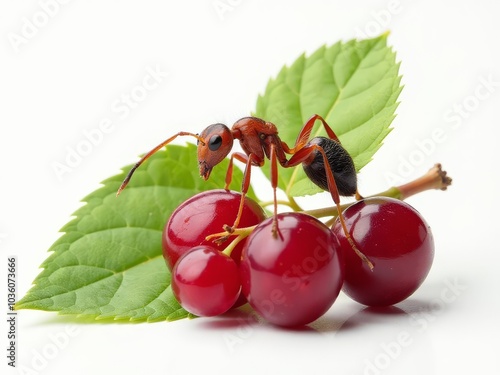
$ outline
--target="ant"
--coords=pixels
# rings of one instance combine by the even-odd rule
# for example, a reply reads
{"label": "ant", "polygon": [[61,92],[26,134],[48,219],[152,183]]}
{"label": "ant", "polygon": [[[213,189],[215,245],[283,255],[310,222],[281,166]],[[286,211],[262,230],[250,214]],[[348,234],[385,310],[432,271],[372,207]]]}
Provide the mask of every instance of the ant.
{"label": "ant", "polygon": [[[274,211],[273,236],[277,236],[277,201],[276,192],[278,184],[278,163],[285,168],[290,168],[302,164],[306,174],[311,181],[324,190],[329,191],[339,213],[339,219],[345,234],[352,248],[363,261],[372,269],[373,265],[363,253],[357,248],[348,231],[340,207],[340,196],[353,196],[361,200],[357,187],[357,176],[353,161],[348,152],[344,149],[335,133],[323,118],[316,114],[305,123],[298,136],[292,148],[280,139],[277,128],[274,124],[255,117],[245,117],[240,119],[229,129],[225,124],[217,123],[209,126],[199,134],[182,131],[165,140],[142,157],[131,169],[119,188],[117,195],[126,187],[134,172],[145,160],[179,136],[191,136],[197,139],[198,164],[200,175],[204,180],[208,179],[214,166],[220,163],[231,152],[234,140],[238,139],[245,154],[237,152],[231,154],[225,180],[225,190],[229,190],[229,185],[232,179],[233,163],[234,159],[246,164],[241,191],[242,195],[237,216],[232,226],[225,225],[224,229],[228,235],[238,227],[244,205],[244,200],[250,186],[251,166],[263,167],[266,157],[271,163],[271,182],[274,193]],[[317,119],[321,122],[328,136],[310,138],[313,127]]]}

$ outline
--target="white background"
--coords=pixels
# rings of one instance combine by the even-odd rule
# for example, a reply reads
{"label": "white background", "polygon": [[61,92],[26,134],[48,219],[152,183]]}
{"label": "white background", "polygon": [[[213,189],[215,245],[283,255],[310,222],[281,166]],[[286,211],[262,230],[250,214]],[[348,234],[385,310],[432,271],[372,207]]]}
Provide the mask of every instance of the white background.
{"label": "white background", "polygon": [[[447,192],[434,191],[409,199],[432,226],[436,241],[435,263],[424,285],[409,299],[387,314],[375,313],[341,295],[330,311],[307,329],[288,331],[255,321],[247,311],[228,318],[145,324],[91,324],[46,312],[21,311],[18,316],[17,371],[6,367],[7,323],[0,324],[1,373],[60,374],[211,373],[410,374],[493,373],[498,370],[499,286],[498,203],[498,111],[500,94],[499,5],[494,1],[279,1],[211,0],[184,2],[146,1],[74,1],[46,7],[48,0],[1,3],[0,8],[0,150],[1,154],[0,235],[0,283],[6,284],[7,256],[18,256],[18,297],[27,292],[58,233],[84,196],[99,187],[99,182],[114,174],[163,139],[180,130],[198,132],[213,122],[231,123],[255,109],[256,96],[264,90],[267,80],[305,51],[309,53],[326,43],[373,36],[390,29],[389,44],[397,51],[404,87],[393,130],[371,164],[360,173],[360,191],[370,194],[418,176],[439,161],[455,180]],[[108,118],[113,122],[107,134],[62,176],[55,173],[53,163],[62,163],[85,139],[85,134]],[[162,71],[161,80],[130,112],[118,111],[116,102],[142,84],[150,68]],[[0,286],[0,311],[6,311],[6,286]],[[257,191],[266,197],[268,185],[257,178]],[[36,31],[25,25],[33,21]],[[433,140],[437,128],[441,135]]]}

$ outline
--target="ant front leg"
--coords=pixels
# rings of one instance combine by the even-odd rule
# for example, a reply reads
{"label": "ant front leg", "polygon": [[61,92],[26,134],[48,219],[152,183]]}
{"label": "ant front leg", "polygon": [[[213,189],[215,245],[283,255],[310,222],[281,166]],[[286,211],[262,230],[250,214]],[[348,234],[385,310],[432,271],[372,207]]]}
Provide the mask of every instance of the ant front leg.
{"label": "ant front leg", "polygon": [[[229,186],[232,180],[233,170],[234,166],[233,160],[236,159],[241,162],[246,164],[243,181],[242,182],[242,186],[241,190],[244,190],[245,185],[247,185],[247,191],[250,181],[250,165],[251,161],[249,157],[245,154],[240,153],[236,152],[231,155],[228,166],[225,179],[225,185],[224,189],[229,192]],[[248,177],[247,174],[247,169],[248,171]]]}
{"label": "ant front leg", "polygon": [[223,228],[225,232],[221,233],[218,233],[208,236],[207,239],[218,237],[214,242],[221,243],[227,240],[230,235],[238,228],[243,212],[246,195],[248,192],[250,186],[251,172],[251,165],[262,165],[264,161],[259,161],[254,154],[247,155],[236,152],[231,155],[225,179],[225,190],[229,192],[229,186],[232,180],[233,167],[233,160],[235,159],[241,162],[245,163],[245,167],[243,177],[241,189],[241,197],[236,218],[232,226],[224,225]]}

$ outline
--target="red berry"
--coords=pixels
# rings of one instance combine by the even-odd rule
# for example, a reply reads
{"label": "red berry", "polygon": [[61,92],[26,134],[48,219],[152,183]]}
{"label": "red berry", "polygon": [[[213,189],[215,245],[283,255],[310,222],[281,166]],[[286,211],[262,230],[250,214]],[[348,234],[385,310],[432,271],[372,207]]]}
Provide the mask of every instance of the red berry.
{"label": "red berry", "polygon": [[198,246],[181,256],[172,271],[172,290],[176,298],[183,308],[193,314],[200,316],[214,316],[224,313],[234,305],[240,293],[241,285],[238,267],[232,258],[213,248],[206,246]]}
{"label": "red berry", "polygon": [[[162,238],[163,254],[169,269],[171,270],[181,255],[188,251],[195,246],[206,245],[222,250],[236,237],[232,236],[226,241],[220,245],[205,240],[206,236],[223,231],[223,225],[232,225],[237,215],[241,197],[240,193],[226,191],[221,189],[202,192],[190,198],[183,203],[173,212],[164,229]],[[239,226],[243,227],[255,225],[264,220],[265,214],[259,204],[249,198],[245,198],[245,203],[241,220]],[[232,252],[236,263],[240,261],[239,257],[245,241],[241,241]]]}
{"label": "red berry", "polygon": [[429,226],[418,212],[408,204],[396,199],[384,197],[362,199],[346,209],[343,213],[348,230],[359,250],[365,254],[375,267],[372,271],[354,252],[346,239],[338,218],[332,230],[338,237],[345,255],[345,279],[343,291],[353,299],[363,304],[371,306],[388,306],[399,302],[410,296],[422,283],[426,277],[432,265],[434,253],[433,237]]}
{"label": "red berry", "polygon": [[273,324],[284,326],[295,326],[307,324],[322,316],[331,306],[340,292],[343,279],[343,266],[339,242],[331,230],[320,221],[308,215],[299,213],[286,213],[277,215],[278,225],[278,234],[275,238],[272,233],[272,218],[267,219],[257,226],[249,237],[244,249],[240,266],[243,293],[251,305],[260,315]]}

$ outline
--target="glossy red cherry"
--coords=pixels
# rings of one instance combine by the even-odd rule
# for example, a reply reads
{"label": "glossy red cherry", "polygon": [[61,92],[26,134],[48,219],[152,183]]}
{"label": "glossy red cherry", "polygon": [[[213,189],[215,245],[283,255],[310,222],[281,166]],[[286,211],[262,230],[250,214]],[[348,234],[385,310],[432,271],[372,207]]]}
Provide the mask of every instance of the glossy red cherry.
{"label": "glossy red cherry", "polygon": [[369,306],[388,306],[402,301],[415,292],[425,279],[432,265],[434,254],[434,245],[433,238],[430,228],[418,211],[405,202],[396,199],[384,197],[376,197],[362,200],[355,203],[346,209],[343,213],[348,230],[359,250],[367,256],[374,266],[372,271],[354,252],[346,239],[338,218],[332,230],[338,237],[344,252],[345,262],[345,278],[343,291],[354,300]]}
{"label": "glossy red cherry", "polygon": [[[170,271],[181,256],[195,246],[204,245],[212,246],[219,250],[223,250],[235,237],[231,236],[228,240],[220,245],[205,240],[206,236],[223,231],[223,225],[232,225],[237,215],[241,197],[240,193],[219,189],[199,193],[185,201],[173,212],[165,226],[162,237],[163,255]],[[255,225],[262,221],[266,217],[264,211],[259,204],[249,198],[245,198],[245,203],[241,220],[239,226],[243,227]],[[235,262],[239,263],[239,256],[246,241],[241,241],[232,252]]]}
{"label": "glossy red cherry", "polygon": [[224,313],[234,305],[240,293],[241,285],[238,267],[232,258],[213,248],[206,246],[198,246],[183,254],[173,268],[171,283],[174,295],[182,307],[190,313],[200,316],[215,316]]}
{"label": "glossy red cherry", "polygon": [[240,266],[243,293],[257,313],[273,324],[284,326],[295,326],[307,324],[322,316],[332,305],[340,292],[344,275],[339,242],[331,230],[320,221],[309,215],[298,213],[284,213],[277,216],[278,236],[274,237],[272,233],[272,218],[267,219],[257,226],[250,235],[244,249]]}

